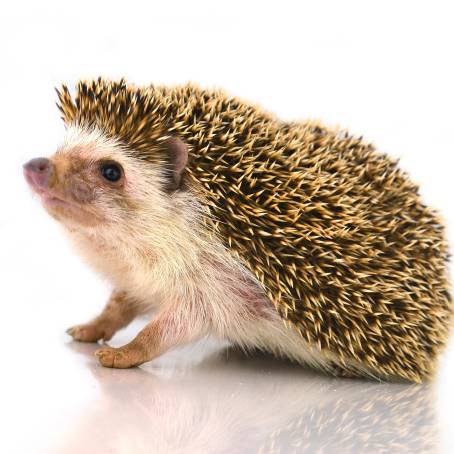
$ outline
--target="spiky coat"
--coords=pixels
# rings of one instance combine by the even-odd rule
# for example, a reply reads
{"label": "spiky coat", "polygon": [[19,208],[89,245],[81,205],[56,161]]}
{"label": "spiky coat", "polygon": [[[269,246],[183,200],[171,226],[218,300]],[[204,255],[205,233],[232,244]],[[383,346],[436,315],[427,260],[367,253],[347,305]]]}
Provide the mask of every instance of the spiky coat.
{"label": "spiky coat", "polygon": [[170,134],[179,136],[189,147],[189,160],[184,177],[185,186],[204,202],[207,210],[205,222],[260,281],[284,321],[294,324],[309,344],[337,355],[342,365],[354,360],[383,376],[397,376],[419,381],[433,372],[436,355],[447,339],[453,313],[446,270],[447,252],[442,223],[435,212],[423,205],[417,188],[389,157],[375,151],[373,146],[342,131],[332,130],[315,123],[285,123],[255,106],[227,96],[222,91],[205,91],[191,84],[172,88],[151,86],[144,88],[99,79],[92,82],[79,82],[74,101],[65,85],[59,92],[60,107],[66,124],[94,125],[110,136],[123,142],[134,156],[159,163],[165,158],[158,142]]}

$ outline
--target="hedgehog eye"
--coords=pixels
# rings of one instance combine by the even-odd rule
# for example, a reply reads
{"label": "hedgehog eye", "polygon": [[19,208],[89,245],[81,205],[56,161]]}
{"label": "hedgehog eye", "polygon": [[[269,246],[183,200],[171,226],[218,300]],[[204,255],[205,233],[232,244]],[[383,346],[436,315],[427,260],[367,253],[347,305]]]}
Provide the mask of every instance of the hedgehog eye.
{"label": "hedgehog eye", "polygon": [[122,173],[122,169],[120,165],[114,162],[106,162],[101,165],[100,170],[102,177],[110,182],[116,182],[121,179]]}

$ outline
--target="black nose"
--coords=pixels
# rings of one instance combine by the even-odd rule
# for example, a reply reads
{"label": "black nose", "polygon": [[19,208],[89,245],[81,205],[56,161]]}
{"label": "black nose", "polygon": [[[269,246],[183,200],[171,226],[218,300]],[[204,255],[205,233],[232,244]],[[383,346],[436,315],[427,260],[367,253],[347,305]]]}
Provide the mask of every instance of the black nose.
{"label": "black nose", "polygon": [[51,168],[50,164],[50,160],[46,158],[35,158],[26,163],[24,166],[25,169],[32,172],[43,174],[49,173]]}

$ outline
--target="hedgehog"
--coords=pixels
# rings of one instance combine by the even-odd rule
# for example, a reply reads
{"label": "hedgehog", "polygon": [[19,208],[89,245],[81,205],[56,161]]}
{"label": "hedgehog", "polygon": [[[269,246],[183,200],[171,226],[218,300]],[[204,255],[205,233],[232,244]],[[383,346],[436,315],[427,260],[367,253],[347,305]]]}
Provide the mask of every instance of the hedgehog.
{"label": "hedgehog", "polygon": [[[112,294],[101,314],[85,324],[74,326],[67,331],[75,341],[104,342],[95,353],[102,367],[128,368],[148,362],[173,348],[211,335],[248,351],[261,350],[335,375],[419,382],[434,376],[437,360],[449,336],[454,314],[448,278],[448,248],[443,224],[437,212],[423,204],[417,185],[398,167],[398,163],[362,139],[339,128],[329,128],[317,121],[285,122],[258,106],[216,89],[203,89],[192,83],[175,86],[136,86],[123,80],[99,79],[78,81],[74,96],[64,84],[57,91],[59,108],[66,127],[65,139],[51,158],[35,158],[24,165],[25,178],[49,214],[60,223],[72,243],[92,267],[112,284]],[[115,349],[107,343],[115,333],[140,315],[152,314],[151,320],[130,343]]]}

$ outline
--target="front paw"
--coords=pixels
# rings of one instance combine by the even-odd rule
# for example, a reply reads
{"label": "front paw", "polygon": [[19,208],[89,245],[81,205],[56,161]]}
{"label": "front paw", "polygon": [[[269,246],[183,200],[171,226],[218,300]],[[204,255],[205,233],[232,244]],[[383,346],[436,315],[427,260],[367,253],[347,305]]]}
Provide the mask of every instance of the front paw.
{"label": "front paw", "polygon": [[142,350],[135,350],[125,346],[120,348],[104,347],[96,351],[95,354],[98,358],[101,365],[105,367],[114,368],[130,368],[141,364],[147,360],[147,359],[144,355]]}
{"label": "front paw", "polygon": [[85,324],[77,325],[68,329],[66,333],[70,335],[74,340],[84,342],[96,342],[99,340],[110,340],[114,333],[113,331],[109,330],[105,327],[100,324],[94,323]]}

